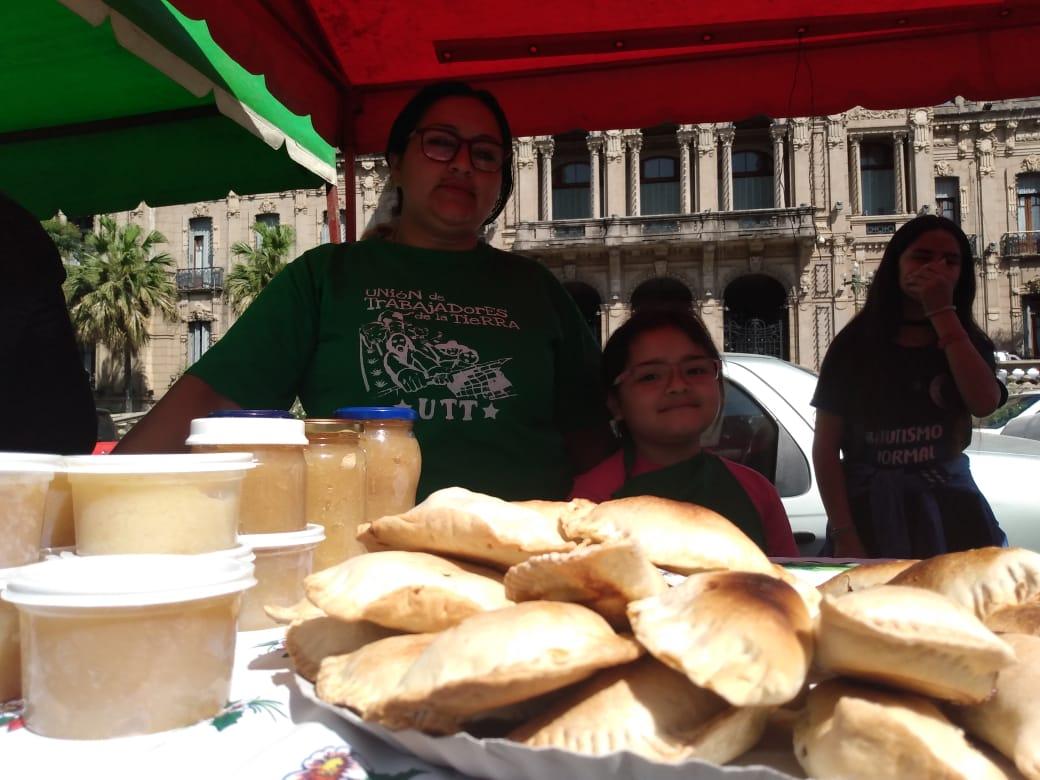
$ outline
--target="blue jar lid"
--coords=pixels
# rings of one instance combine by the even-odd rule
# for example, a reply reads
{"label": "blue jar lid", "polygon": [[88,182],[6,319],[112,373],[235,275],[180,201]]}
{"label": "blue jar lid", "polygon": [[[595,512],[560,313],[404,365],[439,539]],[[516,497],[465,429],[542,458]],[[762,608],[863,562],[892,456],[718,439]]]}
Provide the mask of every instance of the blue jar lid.
{"label": "blue jar lid", "polygon": [[335,418],[362,420],[398,420],[414,422],[417,418],[417,414],[412,408],[395,406],[391,407],[367,406],[357,406],[353,407],[344,407],[336,409],[334,413]]}
{"label": "blue jar lid", "polygon": [[228,410],[217,410],[209,413],[207,416],[213,418],[239,418],[294,419],[294,415],[290,412],[286,410],[270,409],[230,409]]}

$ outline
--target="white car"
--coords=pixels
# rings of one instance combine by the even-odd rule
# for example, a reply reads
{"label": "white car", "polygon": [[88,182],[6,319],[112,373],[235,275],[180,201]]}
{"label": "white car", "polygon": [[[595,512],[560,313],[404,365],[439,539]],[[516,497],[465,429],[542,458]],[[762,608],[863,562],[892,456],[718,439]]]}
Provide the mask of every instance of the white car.
{"label": "white car", "polygon": [[[810,404],[818,376],[813,372],[773,357],[743,354],[724,354],[726,401],[718,443],[712,451],[749,466],[771,479],[778,489],[803,555],[817,554],[825,538],[826,516],[812,467],[811,453],[816,410]],[[1040,478],[1040,442],[1008,436],[982,436],[976,430],[968,450],[973,476],[992,507],[1011,544],[1040,551],[1040,501],[1035,484]]]}
{"label": "white car", "polygon": [[1008,423],[1015,419],[1029,417],[1040,413],[1040,391],[1026,391],[1021,393],[1010,395],[1006,404],[984,418],[975,419],[975,425],[982,431],[988,433],[1003,433]]}

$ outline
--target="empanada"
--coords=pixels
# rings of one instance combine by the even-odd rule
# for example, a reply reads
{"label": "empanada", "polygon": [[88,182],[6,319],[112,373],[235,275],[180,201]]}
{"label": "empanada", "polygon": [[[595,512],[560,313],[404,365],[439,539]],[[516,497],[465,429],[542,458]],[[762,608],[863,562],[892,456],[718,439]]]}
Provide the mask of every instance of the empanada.
{"label": "empanada", "polygon": [[294,621],[287,630],[285,640],[286,648],[292,660],[295,670],[304,678],[313,682],[317,675],[322,660],[326,657],[350,653],[372,642],[395,635],[396,631],[368,622],[347,622],[325,616]]}
{"label": "empanada", "polygon": [[810,691],[806,708],[794,724],[794,749],[796,757],[809,776],[816,778],[840,778],[844,780],[909,780],[913,778],[942,778],[950,780],[1006,780],[1005,775],[980,752],[969,744],[961,731],[948,721],[936,706],[925,698],[905,693],[885,692],[840,680],[832,680],[820,684]]}
{"label": "empanada", "polygon": [[414,727],[428,731],[453,718],[460,721],[514,703],[524,701],[582,680],[598,670],[635,660],[643,650],[633,639],[617,635],[604,619],[584,606],[557,602],[533,601],[496,611],[474,615],[459,625],[440,634],[409,670],[384,708],[374,717],[391,728]]}
{"label": "empanada", "polygon": [[816,643],[816,662],[819,667],[827,671],[873,681],[959,703],[972,703],[985,700],[991,694],[998,670],[1015,661],[1012,649],[982,624],[971,612],[932,591],[893,585],[883,585],[837,597],[825,596],[822,603]]}
{"label": "empanada", "polygon": [[763,574],[727,571],[692,574],[681,584],[660,595],[630,603],[627,610],[636,638],[659,660],[684,674],[695,684],[713,691],[735,706],[778,705],[795,698],[803,686],[812,657],[812,622],[800,595],[782,580]]}
{"label": "empanada", "polygon": [[581,603],[602,615],[615,626],[627,624],[626,607],[629,602],[660,593],[668,587],[659,570],[653,565],[635,542],[625,539],[601,544],[586,545],[565,553],[550,553],[533,557],[509,569],[504,578],[506,597],[515,602],[543,600]]}
{"label": "empanada", "polygon": [[419,633],[437,631],[450,627],[477,612],[492,610],[511,605],[497,572],[423,553],[398,551],[383,551],[358,556],[307,577],[305,583],[307,598],[330,616],[347,622],[365,620],[396,630]]}
{"label": "empanada", "polygon": [[517,501],[509,502],[517,506],[536,511],[551,521],[558,524],[565,518],[580,516],[588,513],[596,507],[596,502],[581,498],[576,498],[569,501],[532,500]]}
{"label": "empanada", "polygon": [[805,579],[797,576],[779,564],[773,564],[773,575],[791,586],[798,594],[802,600],[811,619],[815,620],[819,613],[819,608],[822,597],[818,589]]}
{"label": "empanada", "polygon": [[357,538],[367,546],[376,545],[392,549],[430,552],[471,560],[504,570],[537,554],[570,550],[576,546],[563,538],[557,520],[531,508],[457,487],[435,491],[427,499],[402,515],[387,516],[359,526]]}
{"label": "empanada", "polygon": [[280,624],[287,625],[296,621],[325,616],[325,612],[314,605],[308,599],[304,598],[295,604],[290,606],[268,605],[264,606],[264,611],[271,619]]}
{"label": "empanada", "polygon": [[821,595],[831,595],[836,596],[889,583],[891,579],[919,561],[917,560],[891,560],[853,566],[835,575],[818,586]]}
{"label": "empanada", "polygon": [[942,594],[957,603],[971,610],[983,621],[996,610],[1025,603],[1040,597],[1040,554],[1023,548],[986,547],[962,552],[944,554],[920,561],[893,578],[891,584],[925,588]]}
{"label": "empanada", "polygon": [[735,525],[718,513],[698,505],[650,496],[638,496],[603,502],[589,513],[565,517],[562,521],[563,532],[569,539],[602,542],[628,538],[636,540],[654,564],[679,573],[725,569],[773,573],[772,565],[762,550]]}
{"label": "empanada", "polygon": [[553,747],[591,755],[601,755],[617,751],[629,751],[657,762],[677,763],[693,757],[722,765],[742,754],[758,741],[765,728],[770,708],[733,708],[715,694],[695,686],[683,675],[670,669],[652,658],[643,658],[633,663],[603,671],[568,693],[562,701],[543,714],[509,734],[508,738],[535,747]]}
{"label": "empanada", "polygon": [[983,704],[954,709],[955,718],[971,734],[985,740],[1014,761],[1017,768],[1030,780],[1040,780],[1040,637],[1026,635],[1008,634],[1002,637],[1013,649],[1017,658],[1016,662],[1000,671],[997,678],[995,695]]}
{"label": "empanada", "polygon": [[997,633],[1008,633],[1040,636],[1040,602],[1035,601],[1015,606],[1007,607],[994,611],[984,621],[988,628]]}

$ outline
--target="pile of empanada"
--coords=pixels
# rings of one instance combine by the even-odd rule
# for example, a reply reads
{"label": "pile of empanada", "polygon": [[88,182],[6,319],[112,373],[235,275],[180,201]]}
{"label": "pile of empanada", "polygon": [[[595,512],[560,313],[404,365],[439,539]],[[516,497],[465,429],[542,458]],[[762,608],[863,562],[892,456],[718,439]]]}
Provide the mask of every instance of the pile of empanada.
{"label": "pile of empanada", "polygon": [[[626,750],[666,764],[697,758],[725,764],[756,745],[777,708],[795,713],[792,742],[796,757],[813,778],[1002,777],[1002,772],[965,738],[957,723],[1010,757],[1028,778],[1040,776],[1040,637],[994,632],[1034,630],[1040,623],[1040,555],[1028,551],[987,549],[931,559],[854,568],[816,590],[775,565],[728,519],[701,507],[645,496],[605,502],[508,502],[453,487],[433,494],[411,511],[363,525],[357,534],[371,552],[310,576],[306,583],[308,601],[271,615],[290,624],[286,644],[299,674],[314,682],[318,697],[391,729],[414,728],[436,736],[461,731],[500,735],[532,747],[553,747],[594,755]],[[671,587],[661,570],[687,575]]]}

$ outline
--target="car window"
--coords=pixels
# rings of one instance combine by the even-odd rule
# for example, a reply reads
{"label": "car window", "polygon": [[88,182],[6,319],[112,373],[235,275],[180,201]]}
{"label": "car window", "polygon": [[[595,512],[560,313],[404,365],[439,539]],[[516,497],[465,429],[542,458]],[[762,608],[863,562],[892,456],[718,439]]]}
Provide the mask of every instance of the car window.
{"label": "car window", "polygon": [[1000,428],[1036,403],[1040,402],[1040,396],[1031,394],[1022,396],[1011,396],[1005,404],[986,417],[974,419],[976,426],[985,429]]}

